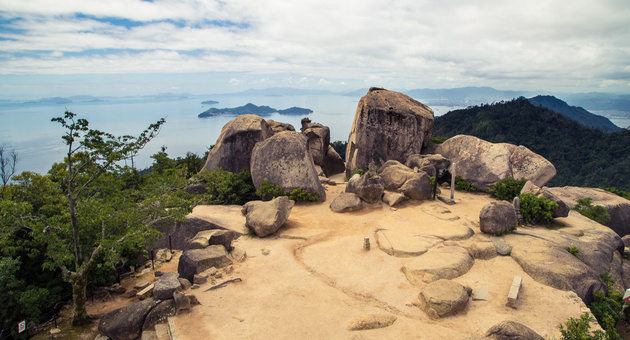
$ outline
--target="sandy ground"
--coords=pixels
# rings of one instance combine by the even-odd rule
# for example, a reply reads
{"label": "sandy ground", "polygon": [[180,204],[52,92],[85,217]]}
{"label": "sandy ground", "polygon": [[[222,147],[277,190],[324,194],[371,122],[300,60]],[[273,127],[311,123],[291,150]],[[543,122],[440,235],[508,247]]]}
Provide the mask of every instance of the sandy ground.
{"label": "sandy ground", "polygon": [[[327,186],[327,201],[322,203],[302,203],[294,207],[288,221],[274,236],[259,238],[246,235],[235,241],[233,245],[247,252],[247,260],[241,263],[235,262],[233,272],[218,279],[217,283],[236,278],[243,280],[212,291],[204,291],[213,285],[211,281],[189,292],[196,295],[202,305],[175,317],[180,339],[384,339],[393,338],[416,339],[461,339],[473,336],[482,336],[492,325],[505,320],[513,320],[525,324],[547,339],[559,335],[558,326],[572,317],[579,318],[581,301],[573,293],[557,290],[538,283],[529,276],[509,257],[499,256],[489,260],[476,260],[471,271],[453,280],[472,288],[488,286],[489,296],[487,301],[470,301],[462,313],[432,321],[420,308],[418,296],[424,287],[411,285],[400,268],[411,259],[391,256],[380,250],[374,237],[378,228],[410,228],[437,235],[467,226],[480,235],[478,214],[482,207],[493,200],[487,195],[456,192],[456,205],[447,205],[439,201],[407,201],[393,209],[385,204],[351,213],[337,214],[328,209],[330,202],[345,190],[345,185]],[[360,314],[387,313],[398,317],[394,324],[386,328],[358,331],[346,330],[347,323]],[[505,306],[508,292],[515,274],[524,278],[516,310]],[[371,239],[371,251],[363,251],[364,236]],[[463,243],[467,241],[445,241],[451,243]]]}

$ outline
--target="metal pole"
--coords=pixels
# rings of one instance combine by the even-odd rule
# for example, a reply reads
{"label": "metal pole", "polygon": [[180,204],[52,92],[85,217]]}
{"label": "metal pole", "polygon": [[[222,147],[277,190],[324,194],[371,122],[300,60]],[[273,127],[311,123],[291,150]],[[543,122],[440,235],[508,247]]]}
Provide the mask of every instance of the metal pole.
{"label": "metal pole", "polygon": [[452,164],[451,179],[451,193],[450,198],[451,200],[454,199],[455,182],[456,174],[456,164],[454,163]]}

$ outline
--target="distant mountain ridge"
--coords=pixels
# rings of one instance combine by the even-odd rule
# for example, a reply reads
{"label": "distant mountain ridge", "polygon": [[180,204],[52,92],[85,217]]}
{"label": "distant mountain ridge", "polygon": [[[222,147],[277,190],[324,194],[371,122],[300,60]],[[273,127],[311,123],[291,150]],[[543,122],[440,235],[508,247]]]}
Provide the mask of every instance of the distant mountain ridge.
{"label": "distant mountain ridge", "polygon": [[586,126],[589,126],[605,132],[615,132],[623,130],[611,122],[608,118],[598,115],[589,112],[582,107],[570,106],[565,102],[553,96],[547,95],[540,95],[527,99],[534,105],[545,107],[553,111],[569,117],[577,121]]}
{"label": "distant mountain ridge", "polygon": [[452,111],[440,117],[436,117],[433,131],[435,135],[447,137],[463,134],[475,136],[494,143],[502,142],[525,146],[552,162],[557,170],[557,176],[550,182],[551,186],[615,187],[626,191],[630,190],[630,130],[623,130],[613,133],[607,133],[583,125],[563,115],[533,104],[523,97],[508,102],[477,106],[465,109]]}

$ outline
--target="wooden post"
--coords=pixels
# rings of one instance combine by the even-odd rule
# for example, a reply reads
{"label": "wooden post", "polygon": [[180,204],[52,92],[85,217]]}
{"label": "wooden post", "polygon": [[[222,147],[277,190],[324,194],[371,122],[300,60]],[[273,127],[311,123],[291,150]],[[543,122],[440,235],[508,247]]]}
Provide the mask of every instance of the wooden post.
{"label": "wooden post", "polygon": [[370,249],[370,242],[369,237],[365,237],[364,240],[364,250],[369,251]]}
{"label": "wooden post", "polygon": [[451,200],[454,199],[455,182],[456,174],[456,163],[453,163],[451,167],[452,171],[451,172],[451,194],[450,196]]}

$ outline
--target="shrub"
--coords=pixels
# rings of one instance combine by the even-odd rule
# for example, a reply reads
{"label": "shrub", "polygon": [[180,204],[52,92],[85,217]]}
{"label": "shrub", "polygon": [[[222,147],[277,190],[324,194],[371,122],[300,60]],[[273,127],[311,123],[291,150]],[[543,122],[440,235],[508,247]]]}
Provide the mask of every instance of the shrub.
{"label": "shrub", "polygon": [[595,321],[592,316],[588,313],[584,313],[579,319],[570,318],[566,325],[566,330],[561,324],[559,327],[562,335],[562,339],[567,340],[586,340],[590,339],[597,340],[603,340],[607,339],[606,335],[603,331],[599,330],[592,332],[592,336],[590,330],[590,323]]}
{"label": "shrub", "polygon": [[506,177],[493,185],[488,191],[490,195],[498,198],[502,200],[511,201],[516,197],[519,196],[522,189],[527,181],[526,179],[517,180],[511,177]]}
{"label": "shrub", "polygon": [[477,191],[477,189],[475,185],[471,183],[467,182],[459,175],[457,175],[455,179],[455,188],[458,190],[473,192]]}
{"label": "shrub", "polygon": [[576,247],[566,247],[565,249],[570,253],[576,257],[576,258],[580,259],[579,255],[578,255],[580,252],[578,248]]}
{"label": "shrub", "polygon": [[247,169],[237,174],[220,169],[210,172],[206,171],[196,175],[208,192],[208,200],[215,204],[220,205],[233,204],[240,205],[252,200],[258,199],[255,188],[252,181],[251,174]]}
{"label": "shrub", "polygon": [[607,285],[607,293],[600,291],[595,294],[595,302],[591,303],[590,307],[591,311],[602,327],[605,331],[608,339],[621,339],[616,331],[616,324],[619,318],[622,307],[622,300],[623,294],[614,288],[615,281],[612,279],[612,275],[609,272],[605,271],[600,274],[601,281]]}
{"label": "shrub", "polygon": [[573,209],[577,211],[581,214],[601,224],[604,224],[610,221],[610,216],[608,212],[604,207],[599,205],[595,206],[592,205],[592,198],[588,197],[586,198],[578,199],[577,202],[578,203]]}
{"label": "shrub", "polygon": [[543,197],[538,197],[531,193],[525,193],[520,195],[520,212],[523,218],[526,223],[539,223],[543,222],[547,223],[551,221],[553,217],[552,214],[554,210],[558,207],[557,203]]}
{"label": "shrub", "polygon": [[255,193],[264,201],[268,201],[276,197],[285,195],[283,186],[279,186],[272,182],[265,180],[263,180],[259,189]]}
{"label": "shrub", "polygon": [[311,194],[311,193],[301,188],[296,188],[289,193],[288,197],[296,202],[305,201],[315,201],[319,198],[319,194],[317,191],[315,194]]}
{"label": "shrub", "polygon": [[439,136],[435,136],[435,135],[430,137],[430,144],[441,144],[445,142],[448,138],[449,137]]}
{"label": "shrub", "polygon": [[360,168],[356,168],[358,169],[355,169],[352,175],[359,174],[361,176],[363,176],[365,172],[366,171]]}

